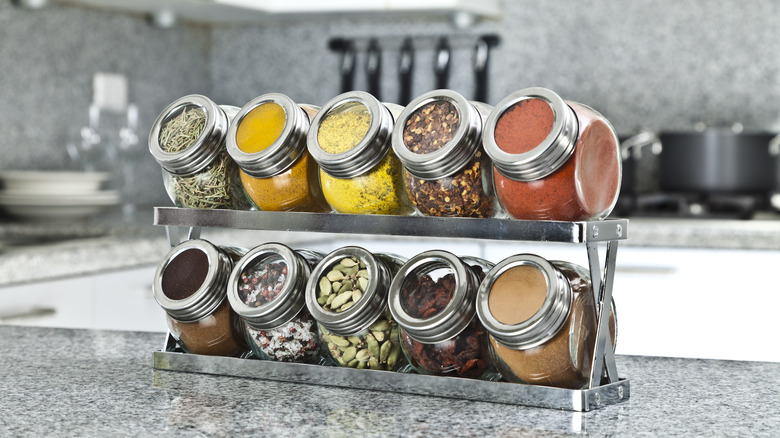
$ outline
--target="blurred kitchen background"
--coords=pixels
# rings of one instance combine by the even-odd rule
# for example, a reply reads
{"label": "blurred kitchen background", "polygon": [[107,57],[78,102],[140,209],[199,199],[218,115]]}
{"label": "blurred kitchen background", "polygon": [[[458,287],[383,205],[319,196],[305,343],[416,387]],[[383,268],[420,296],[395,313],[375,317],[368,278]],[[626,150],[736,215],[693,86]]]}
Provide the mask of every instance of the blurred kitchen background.
{"label": "blurred kitchen background", "polygon": [[[208,95],[215,102],[239,107],[263,93],[280,92],[301,103],[321,105],[342,91],[346,62],[337,42],[352,41],[355,45],[353,88],[375,91],[382,101],[404,103],[399,70],[402,43],[409,36],[414,50],[408,93],[413,97],[442,84],[472,99],[485,93],[477,84],[476,42],[483,36],[489,40],[485,103],[494,104],[510,93],[531,86],[542,86],[601,111],[624,138],[642,131],[694,131],[696,127],[740,125],[744,131],[780,131],[780,2],[769,0],[622,1],[398,0],[285,1],[213,0],[0,0],[0,170],[105,170],[114,175],[125,204],[136,207],[142,219],[117,227],[98,222],[70,229],[70,237],[100,237],[54,242],[12,242],[29,229],[0,217],[0,323],[164,331],[162,312],[150,295],[153,270],[169,248],[163,229],[152,226],[152,206],[171,206],[163,187],[159,166],[147,151],[148,133],[160,110],[179,97],[193,93]],[[617,353],[779,361],[771,324],[780,299],[763,278],[780,264],[780,222],[775,212],[758,220],[631,219],[628,241],[621,243],[614,289],[620,321]],[[370,249],[412,255],[434,247],[497,261],[519,251],[588,265],[580,245],[521,245],[515,242],[367,239],[356,236],[307,236],[247,231],[243,234],[208,229],[213,242],[248,246],[271,240],[328,251],[343,244],[360,244]],[[645,152],[637,168],[637,185],[652,193],[657,188],[657,157]],[[449,62],[435,67],[442,37],[449,43]],[[382,63],[371,63],[368,48],[375,39]],[[251,4],[271,7],[271,12],[250,8]],[[60,223],[56,237],[67,237]]]}

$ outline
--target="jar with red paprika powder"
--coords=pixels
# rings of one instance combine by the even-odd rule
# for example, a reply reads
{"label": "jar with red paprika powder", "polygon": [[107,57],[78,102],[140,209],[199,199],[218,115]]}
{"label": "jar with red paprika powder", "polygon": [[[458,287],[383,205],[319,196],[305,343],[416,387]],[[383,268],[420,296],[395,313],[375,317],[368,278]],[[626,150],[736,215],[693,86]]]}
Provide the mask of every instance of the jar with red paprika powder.
{"label": "jar with red paprika powder", "polygon": [[622,165],[618,139],[612,126],[603,116],[591,108],[579,103],[564,100],[553,91],[543,88],[527,88],[511,94],[499,103],[488,118],[483,135],[484,148],[495,166],[494,181],[496,194],[504,210],[514,219],[575,221],[604,219],[612,210],[617,200],[622,178]]}
{"label": "jar with red paprika powder", "polygon": [[241,258],[245,251],[238,248],[223,246],[216,246],[206,240],[194,239],[179,244],[168,253],[157,268],[153,282],[153,293],[156,300],[166,313],[169,332],[186,353],[220,356],[241,356],[249,351],[239,319],[229,304],[226,291],[229,276],[235,262]]}
{"label": "jar with red paprika powder", "polygon": [[392,138],[393,149],[404,166],[404,181],[405,189],[418,212],[425,216],[490,217],[496,213],[496,204],[492,184],[492,166],[482,147],[482,133],[483,123],[493,108],[483,103],[467,101],[463,96],[452,90],[434,90],[416,98],[404,109],[395,125]]}
{"label": "jar with red paprika powder", "polygon": [[[476,299],[477,315],[489,334],[489,344],[494,364],[505,379],[512,382],[576,389],[581,389],[588,384],[596,342],[597,322],[597,308],[588,270],[578,265],[563,261],[550,261],[534,254],[519,254],[505,259],[491,269],[481,284]],[[609,331],[614,351],[617,325],[613,301],[610,308]]]}
{"label": "jar with red paprika powder", "polygon": [[401,328],[400,339],[404,354],[419,373],[444,376],[496,380],[500,377],[493,366],[490,357],[487,332],[476,316],[476,295],[482,278],[492,266],[489,262],[475,258],[463,259],[445,251],[433,250],[419,254],[408,261],[394,278],[389,294],[388,301],[391,313]]}

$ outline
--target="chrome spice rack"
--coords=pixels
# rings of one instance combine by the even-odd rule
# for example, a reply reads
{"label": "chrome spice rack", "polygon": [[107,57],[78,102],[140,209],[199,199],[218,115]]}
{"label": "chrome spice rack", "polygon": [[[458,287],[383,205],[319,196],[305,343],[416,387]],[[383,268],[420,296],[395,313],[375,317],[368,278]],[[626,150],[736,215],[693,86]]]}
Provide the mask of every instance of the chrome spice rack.
{"label": "chrome spice rack", "polygon": [[[154,225],[165,226],[170,245],[175,246],[181,238],[198,238],[202,227],[229,228],[255,230],[435,237],[570,243],[585,244],[598,315],[597,335],[589,387],[577,390],[542,386],[425,375],[257,360],[251,359],[208,356],[183,353],[169,334],[162,350],[153,352],[153,365],[155,369],[244,377],[290,382],[435,396],[577,411],[587,411],[622,402],[630,397],[630,381],[618,377],[613,351],[609,347],[608,312],[602,310],[610,308],[618,242],[628,237],[628,219],[574,222],[542,221],[523,221],[503,219],[448,218],[336,214],[184,209],[169,207],[155,207]],[[600,244],[607,244],[603,266],[599,255]]]}

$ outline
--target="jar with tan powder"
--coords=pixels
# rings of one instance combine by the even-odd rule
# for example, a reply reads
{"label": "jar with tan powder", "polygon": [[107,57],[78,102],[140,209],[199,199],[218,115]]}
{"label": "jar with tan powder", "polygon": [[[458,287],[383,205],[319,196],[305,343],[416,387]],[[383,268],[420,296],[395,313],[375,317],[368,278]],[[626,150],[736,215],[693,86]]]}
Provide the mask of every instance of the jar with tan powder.
{"label": "jar with tan powder", "polygon": [[[596,341],[597,319],[596,307],[588,271],[582,267],[565,261],[549,261],[533,254],[520,254],[505,259],[488,272],[477,295],[477,314],[490,335],[490,346],[495,365],[506,380],[513,382],[576,389],[581,389],[588,384]],[[617,324],[613,306],[610,310],[609,330],[614,350]]]}
{"label": "jar with tan powder", "polygon": [[490,380],[498,380],[500,376],[493,367],[489,352],[487,332],[476,316],[476,295],[482,278],[493,265],[489,262],[474,258],[461,258],[445,251],[433,250],[424,252],[408,260],[394,278],[390,290],[388,299],[390,311],[401,328],[400,335],[403,351],[412,366],[422,374]]}
{"label": "jar with tan powder", "polygon": [[403,164],[405,188],[417,211],[425,216],[491,217],[496,214],[497,203],[493,192],[492,165],[482,146],[482,130],[484,121],[493,108],[483,103],[470,102],[454,90],[433,90],[414,99],[402,112],[395,126],[392,137],[393,149]]}
{"label": "jar with tan powder", "polygon": [[232,106],[218,105],[204,95],[188,95],[176,100],[163,110],[154,123],[149,138],[149,149],[155,159],[161,166],[164,186],[175,206],[185,208],[220,209],[233,209],[246,210],[250,208],[241,184],[238,167],[227,152],[225,140],[232,119],[239,109]]}
{"label": "jar with tan powder", "polygon": [[387,295],[393,277],[405,262],[403,258],[389,254],[374,254],[361,247],[347,246],[331,252],[317,265],[309,279],[306,290],[306,305],[318,324],[320,345],[324,354],[337,366],[364,369],[396,371],[407,364],[399,343],[399,328],[387,307]]}
{"label": "jar with tan powder", "polygon": [[240,177],[243,188],[249,199],[257,209],[267,211],[295,211],[324,212],[330,210],[322,195],[318,179],[319,168],[306,149],[306,138],[310,125],[318,110],[315,106],[296,103],[285,94],[271,93],[257,97],[245,105],[237,114],[227,133],[227,151],[240,168]]}
{"label": "jar with tan powder", "polygon": [[616,205],[622,178],[622,161],[618,139],[612,126],[604,116],[586,105],[564,100],[553,91],[543,88],[527,88],[509,95],[498,104],[488,118],[483,134],[484,146],[496,169],[493,176],[496,194],[504,210],[514,219],[567,221],[600,220],[606,218]]}
{"label": "jar with tan powder", "polygon": [[393,104],[383,104],[370,94],[362,91],[352,91],[339,95],[325,104],[312,122],[307,141],[309,153],[320,166],[320,183],[325,200],[338,213],[363,214],[407,215],[415,211],[408,198],[403,185],[402,165],[391,148],[391,135],[395,118],[403,108]]}
{"label": "jar with tan powder", "polygon": [[194,239],[182,243],[173,248],[163,259],[156,271],[153,283],[153,293],[156,300],[166,313],[170,333],[186,353],[220,356],[239,356],[250,351],[244,340],[240,321],[229,305],[226,286],[234,263],[241,258],[245,251],[239,248],[216,246],[206,240]]}

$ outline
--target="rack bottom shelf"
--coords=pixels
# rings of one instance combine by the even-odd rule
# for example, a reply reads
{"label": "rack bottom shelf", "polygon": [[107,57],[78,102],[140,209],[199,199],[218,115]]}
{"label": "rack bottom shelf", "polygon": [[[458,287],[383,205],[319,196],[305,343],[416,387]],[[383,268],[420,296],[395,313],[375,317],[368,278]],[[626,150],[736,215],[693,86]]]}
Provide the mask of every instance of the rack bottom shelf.
{"label": "rack bottom shelf", "polygon": [[219,375],[349,388],[394,392],[480,401],[585,412],[629,400],[630,386],[627,378],[591,389],[577,390],[499,382],[494,382],[466,379],[382,371],[267,361],[237,358],[208,356],[168,351],[154,351],[153,356],[154,369]]}

